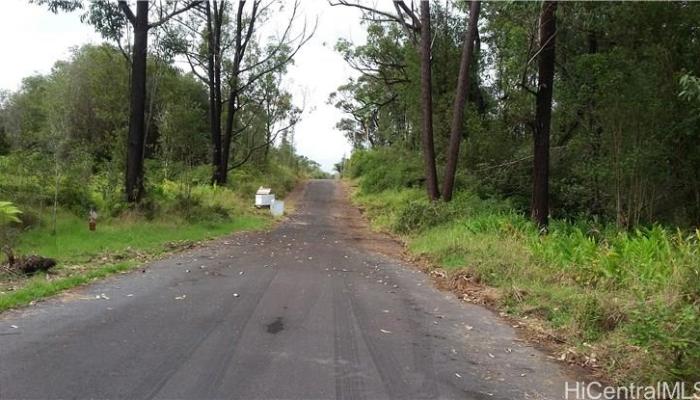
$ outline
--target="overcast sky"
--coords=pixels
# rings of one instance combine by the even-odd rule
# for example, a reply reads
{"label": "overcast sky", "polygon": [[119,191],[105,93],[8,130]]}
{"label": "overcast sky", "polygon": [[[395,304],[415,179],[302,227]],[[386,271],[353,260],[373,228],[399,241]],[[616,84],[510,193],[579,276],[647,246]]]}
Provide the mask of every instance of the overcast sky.
{"label": "overcast sky", "polygon": [[[298,152],[320,163],[325,171],[332,171],[333,165],[344,155],[349,155],[351,148],[341,132],[335,129],[335,124],[343,115],[332,106],[326,104],[328,95],[347,80],[352,74],[340,55],[333,50],[337,39],[342,37],[358,42],[365,41],[364,29],[360,24],[358,10],[341,7],[330,7],[326,0],[308,0],[303,2],[304,16],[311,25],[318,16],[318,27],[315,35],[298,54],[290,70],[285,85],[295,96],[298,106],[304,100],[305,112],[302,120],[297,126],[295,140]],[[89,25],[81,24],[78,13],[61,13],[54,15],[42,7],[30,4],[25,0],[0,0],[0,54],[6,55],[0,67],[0,89],[17,90],[23,77],[36,73],[49,73],[55,61],[70,57],[70,48],[87,43],[101,43],[101,38]]]}

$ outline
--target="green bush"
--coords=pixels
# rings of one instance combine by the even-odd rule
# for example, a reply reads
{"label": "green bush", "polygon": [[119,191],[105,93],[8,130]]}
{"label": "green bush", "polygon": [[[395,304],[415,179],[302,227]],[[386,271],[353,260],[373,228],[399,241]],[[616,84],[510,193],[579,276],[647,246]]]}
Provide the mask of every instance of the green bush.
{"label": "green bush", "polygon": [[360,186],[363,193],[377,193],[388,189],[399,188],[411,188],[423,186],[423,173],[420,161],[415,154],[393,149],[376,149],[378,150],[354,151],[349,163],[349,176],[355,178],[360,178]]}
{"label": "green bush", "polygon": [[419,232],[426,229],[448,221],[453,214],[452,209],[441,202],[436,202],[425,200],[412,201],[400,209],[397,213],[396,219],[392,227],[393,230],[403,234],[413,232]]}
{"label": "green bush", "polygon": [[93,200],[85,185],[76,184],[78,183],[61,186],[58,192],[58,204],[62,207],[69,210],[79,216],[86,216],[93,204]]}

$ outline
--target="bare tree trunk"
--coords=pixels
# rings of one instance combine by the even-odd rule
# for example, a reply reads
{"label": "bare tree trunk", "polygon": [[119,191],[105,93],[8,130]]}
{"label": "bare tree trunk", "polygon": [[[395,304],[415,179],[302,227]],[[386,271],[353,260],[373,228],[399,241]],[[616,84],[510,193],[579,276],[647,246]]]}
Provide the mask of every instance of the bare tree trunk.
{"label": "bare tree trunk", "polygon": [[[218,176],[218,184],[223,185],[227,183],[228,170],[235,120],[235,116],[237,109],[238,94],[236,89],[232,89],[229,99],[226,122],[226,128],[224,131],[222,139],[222,150],[220,163],[219,163],[217,172]],[[233,77],[231,86],[238,85],[238,79]]]}
{"label": "bare tree trunk", "polygon": [[212,183],[218,184],[222,182],[222,177],[220,168],[222,156],[221,110],[222,112],[221,91],[221,31],[223,22],[224,2],[205,3],[207,19],[208,34],[207,41],[207,68],[209,91],[209,107],[210,133],[212,144],[212,164],[213,170]]}
{"label": "bare tree trunk", "polygon": [[[230,92],[228,100],[227,116],[225,129],[223,133],[221,161],[218,166],[219,181],[217,183],[222,185],[227,182],[228,168],[236,114],[237,109],[239,80],[241,61],[245,51],[245,46],[243,40],[243,13],[245,1],[241,0],[238,7],[236,18],[235,51],[231,77],[230,82]],[[256,5],[254,3],[254,10],[251,19],[249,22],[248,32],[252,32],[252,25],[254,22]]]}
{"label": "bare tree trunk", "polygon": [[131,9],[126,0],[118,0],[118,6],[134,29],[134,41],[132,49],[130,80],[130,112],[125,183],[126,200],[131,203],[136,203],[140,201],[144,194],[143,176],[144,172],[145,128],[146,89],[147,71],[148,34],[150,29],[162,25],[171,18],[198,5],[201,1],[193,1],[181,8],[174,10],[158,21],[149,24],[148,17],[150,2],[146,1],[136,1],[136,15]]}
{"label": "bare tree trunk", "polygon": [[426,188],[428,196],[431,200],[437,200],[440,196],[438,187],[433,132],[432,87],[431,64],[431,47],[430,4],[428,0],[421,0],[421,41],[420,45],[421,63],[421,88],[423,123],[422,138],[422,145],[426,183]]}
{"label": "bare tree trunk", "polygon": [[481,2],[477,0],[470,1],[470,11],[468,21],[468,26],[463,45],[460,67],[457,86],[453,108],[453,112],[447,162],[443,187],[443,200],[449,202],[452,198],[460,145],[463,134],[463,122],[470,81],[470,67],[473,56],[474,48],[474,43],[477,36],[478,24],[478,19],[480,10]]}
{"label": "bare tree trunk", "polygon": [[539,24],[539,43],[540,51],[538,59],[538,89],[537,93],[534,138],[533,186],[532,198],[531,217],[541,230],[546,230],[548,225],[549,205],[549,146],[555,62],[556,11],[557,1],[544,1],[542,8]]}
{"label": "bare tree trunk", "polygon": [[125,190],[128,202],[133,203],[140,201],[144,193],[143,178],[143,160],[145,136],[146,71],[148,37],[148,2],[140,1],[137,5],[137,11],[133,25],[134,31],[134,42],[132,54],[130,113],[127,154]]}

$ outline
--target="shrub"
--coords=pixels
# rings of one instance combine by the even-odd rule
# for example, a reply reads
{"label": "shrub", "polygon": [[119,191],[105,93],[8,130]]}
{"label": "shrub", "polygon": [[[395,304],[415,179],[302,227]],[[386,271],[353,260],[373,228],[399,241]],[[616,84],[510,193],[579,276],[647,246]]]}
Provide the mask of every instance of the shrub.
{"label": "shrub", "polygon": [[355,151],[350,159],[349,170],[350,177],[361,178],[360,186],[363,193],[377,193],[388,189],[401,188],[410,188],[422,186],[423,174],[419,158],[415,157],[415,154],[404,151],[389,149],[378,149],[374,150]]}
{"label": "shrub", "polygon": [[70,183],[60,187],[58,193],[58,204],[64,208],[69,210],[79,216],[87,215],[87,213],[93,205],[93,201],[87,188],[85,185],[81,185],[77,183]]}
{"label": "shrub", "polygon": [[416,201],[412,201],[398,211],[396,219],[392,227],[393,230],[399,233],[419,232],[426,229],[448,221],[453,214],[453,210],[444,203],[425,200],[420,200]]}

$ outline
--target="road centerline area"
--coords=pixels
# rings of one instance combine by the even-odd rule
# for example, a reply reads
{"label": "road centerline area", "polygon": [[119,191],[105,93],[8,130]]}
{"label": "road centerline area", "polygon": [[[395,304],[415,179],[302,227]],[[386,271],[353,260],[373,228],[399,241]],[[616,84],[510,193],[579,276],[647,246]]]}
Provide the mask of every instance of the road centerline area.
{"label": "road centerline area", "polygon": [[167,398],[316,399],[439,398],[480,399],[563,398],[567,373],[543,354],[517,340],[513,328],[486,309],[460,302],[448,293],[438,291],[424,274],[394,258],[374,252],[358,244],[357,232],[348,226],[359,221],[345,218],[352,209],[339,181],[316,180],[308,182],[294,215],[270,232],[250,233],[216,241],[201,248],[150,264],[144,273],[132,273],[106,280],[24,310],[6,313],[0,321],[0,398]]}

